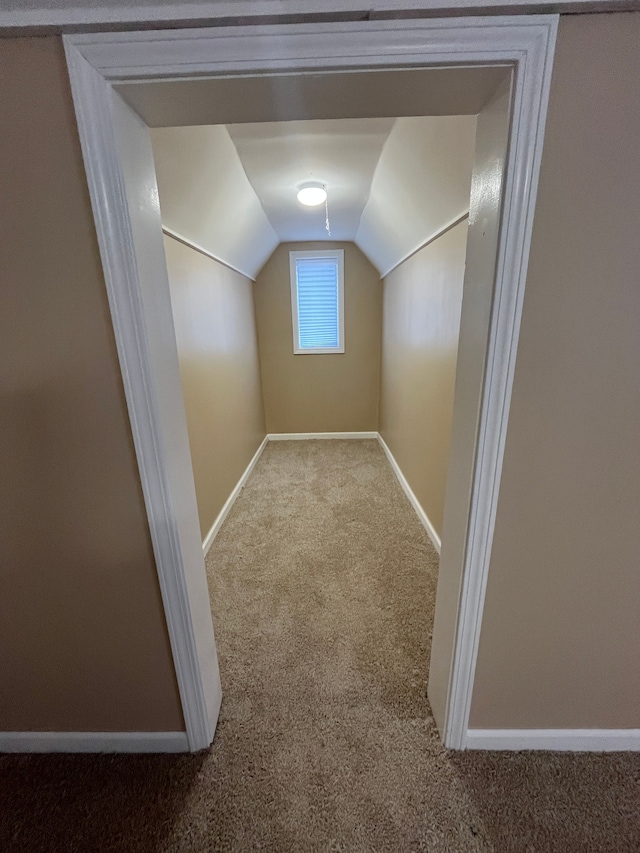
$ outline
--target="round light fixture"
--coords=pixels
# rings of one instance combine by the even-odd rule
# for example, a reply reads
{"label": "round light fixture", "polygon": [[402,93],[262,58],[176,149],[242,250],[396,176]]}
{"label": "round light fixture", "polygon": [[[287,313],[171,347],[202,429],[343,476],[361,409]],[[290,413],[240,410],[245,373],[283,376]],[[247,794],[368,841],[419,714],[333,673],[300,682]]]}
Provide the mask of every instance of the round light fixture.
{"label": "round light fixture", "polygon": [[323,184],[315,182],[309,182],[300,186],[297,194],[297,198],[300,203],[307,206],[317,206],[325,202],[327,195],[326,189]]}

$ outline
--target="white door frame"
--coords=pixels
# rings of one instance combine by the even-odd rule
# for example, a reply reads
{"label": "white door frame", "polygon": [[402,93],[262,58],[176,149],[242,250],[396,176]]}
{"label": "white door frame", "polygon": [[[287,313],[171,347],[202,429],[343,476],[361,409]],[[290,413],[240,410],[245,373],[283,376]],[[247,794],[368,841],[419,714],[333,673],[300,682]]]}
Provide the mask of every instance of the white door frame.
{"label": "white door frame", "polygon": [[164,445],[157,399],[159,376],[147,343],[139,280],[140,259],[127,202],[127,186],[118,151],[111,89],[114,84],[238,74],[259,75],[424,66],[511,65],[514,70],[511,120],[491,324],[486,362],[453,663],[444,732],[446,747],[465,748],[471,697],[505,442],[558,16],[501,17],[397,20],[352,23],[295,24],[70,35],[64,37],[73,95],[123,379],[190,748],[195,751],[211,744],[215,722],[205,707],[203,662],[198,658],[196,637],[166,459],[172,448]]}

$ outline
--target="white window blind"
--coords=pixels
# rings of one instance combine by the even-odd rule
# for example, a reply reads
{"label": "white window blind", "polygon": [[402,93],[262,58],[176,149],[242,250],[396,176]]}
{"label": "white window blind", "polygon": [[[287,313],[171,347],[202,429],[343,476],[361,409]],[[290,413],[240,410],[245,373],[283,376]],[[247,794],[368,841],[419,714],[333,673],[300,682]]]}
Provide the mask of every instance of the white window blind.
{"label": "white window blind", "polygon": [[294,331],[294,353],[344,352],[343,335],[343,255],[341,251],[308,253],[304,252],[291,252],[291,265],[292,312]]}

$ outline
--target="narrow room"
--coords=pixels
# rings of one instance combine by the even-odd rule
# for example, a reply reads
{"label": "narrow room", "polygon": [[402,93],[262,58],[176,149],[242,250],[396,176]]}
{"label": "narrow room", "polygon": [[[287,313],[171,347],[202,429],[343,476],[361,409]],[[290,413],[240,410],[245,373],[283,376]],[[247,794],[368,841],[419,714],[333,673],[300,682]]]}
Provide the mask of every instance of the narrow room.
{"label": "narrow room", "polygon": [[228,765],[239,780],[256,758],[256,743],[270,745],[280,755],[282,780],[292,773],[304,787],[327,760],[346,785],[371,746],[360,740],[365,729],[391,744],[400,717],[417,752],[434,728],[426,693],[450,445],[471,180],[475,153],[476,116],[450,116],[346,119],[161,128],[151,131],[193,472],[224,697],[217,738],[227,725],[236,737]]}
{"label": "narrow room", "polygon": [[[423,508],[437,544],[441,536],[449,447],[475,129],[473,115],[387,119],[363,119],[155,129],[151,130],[174,318],[203,541],[266,434],[280,437],[332,433],[380,433]],[[290,253],[307,254],[313,292],[313,260],[330,251],[329,260],[342,260],[329,286],[334,305],[307,304],[308,340],[298,347],[299,329],[293,330],[296,291]],[[326,198],[316,205],[301,204],[297,192],[310,183],[326,188]],[[338,337],[320,354],[312,337],[324,333],[312,324],[328,324]]]}

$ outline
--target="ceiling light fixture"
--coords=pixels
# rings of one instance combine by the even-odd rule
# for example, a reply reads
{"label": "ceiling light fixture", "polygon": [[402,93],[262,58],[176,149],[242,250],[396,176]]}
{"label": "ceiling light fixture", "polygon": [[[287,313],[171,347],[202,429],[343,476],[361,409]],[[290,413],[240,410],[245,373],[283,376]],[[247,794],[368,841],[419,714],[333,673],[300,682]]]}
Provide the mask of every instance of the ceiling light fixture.
{"label": "ceiling light fixture", "polygon": [[301,185],[297,194],[297,198],[300,203],[307,206],[318,206],[327,200],[327,193],[323,184],[318,182],[308,182]]}

